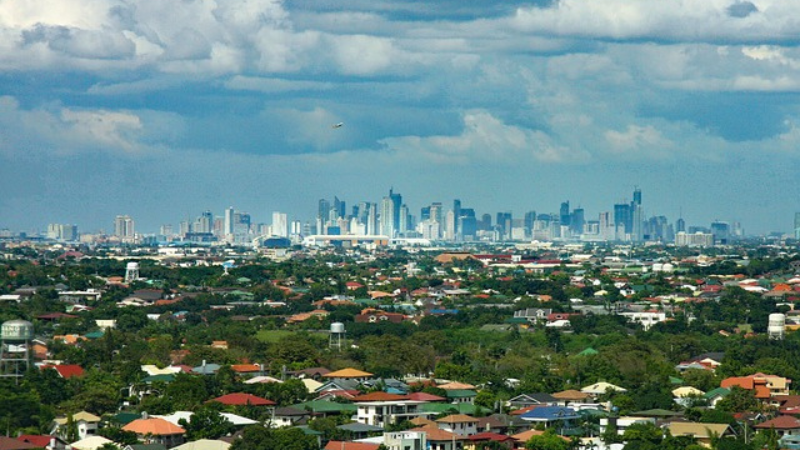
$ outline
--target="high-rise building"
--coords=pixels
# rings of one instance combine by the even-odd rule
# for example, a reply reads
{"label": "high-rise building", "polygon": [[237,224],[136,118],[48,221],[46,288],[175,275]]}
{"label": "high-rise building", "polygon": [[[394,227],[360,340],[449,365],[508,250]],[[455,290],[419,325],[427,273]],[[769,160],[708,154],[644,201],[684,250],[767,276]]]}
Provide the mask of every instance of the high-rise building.
{"label": "high-rise building", "polygon": [[420,222],[430,220],[431,216],[431,207],[429,206],[423,206],[421,209],[420,218]]}
{"label": "high-rise building", "polygon": [[409,218],[410,214],[407,205],[403,204],[400,208],[400,213],[399,217],[400,219],[399,223],[398,234],[403,235],[409,230]]}
{"label": "high-rise building", "polygon": [[192,232],[197,233],[211,233],[213,230],[213,223],[214,219],[211,211],[205,211],[196,219],[192,228]]}
{"label": "high-rise building", "polygon": [[510,239],[511,235],[512,225],[512,212],[498,212],[497,214],[496,227],[499,233],[501,239]]}
{"label": "high-rise building", "polygon": [[320,199],[318,203],[318,212],[317,217],[322,219],[323,223],[328,220],[331,208],[330,203],[324,199]]}
{"label": "high-rise building", "polygon": [[394,216],[394,202],[390,195],[382,199],[380,214],[380,234],[391,238],[395,237]]}
{"label": "high-rise building", "polygon": [[675,227],[675,231],[676,233],[685,232],[686,230],[686,223],[684,219],[683,218],[679,218],[676,222]]}
{"label": "high-rise building", "polygon": [[454,199],[453,204],[453,208],[455,225],[455,234],[458,234],[460,231],[459,224],[459,220],[458,220],[461,216],[461,203],[460,199]]}
{"label": "high-rise building", "polygon": [[378,208],[376,203],[368,203],[366,226],[366,235],[378,235],[378,219],[377,221],[378,213]]}
{"label": "high-rise building", "polygon": [[570,222],[570,228],[574,236],[578,236],[583,233],[583,229],[585,221],[583,208],[577,208],[572,211]]}
{"label": "high-rise building", "polygon": [[560,209],[560,224],[562,225],[569,226],[571,222],[570,211],[570,206],[569,201],[561,202]]}
{"label": "high-rise building", "polygon": [[800,240],[800,212],[796,212],[795,214],[794,223],[794,235],[795,239]]}
{"label": "high-rise building", "polygon": [[614,225],[616,232],[615,239],[625,240],[632,232],[632,217],[631,204],[626,202],[626,203],[614,204]]}
{"label": "high-rise building", "polygon": [[232,206],[225,210],[224,221],[224,227],[223,234],[227,236],[229,235],[233,235],[235,222],[234,221],[234,209]]}
{"label": "high-rise building", "polygon": [[289,237],[288,222],[288,218],[287,214],[275,211],[272,215],[272,235],[280,237]]}
{"label": "high-rise building", "polygon": [[715,221],[711,223],[711,233],[714,237],[715,242],[724,245],[728,244],[730,240],[730,227],[727,222],[719,221]]}
{"label": "high-rise building", "polygon": [[132,240],[135,236],[135,222],[130,216],[126,215],[116,215],[114,226],[115,232],[114,234],[122,240]]}
{"label": "high-rise building", "polygon": [[436,222],[443,225],[443,210],[442,203],[438,202],[435,202],[430,205],[429,210],[429,220]]}
{"label": "high-rise building", "polygon": [[400,229],[400,211],[402,203],[402,198],[401,194],[393,192],[393,188],[390,188],[389,197],[391,200],[393,207],[393,230],[396,231]]}

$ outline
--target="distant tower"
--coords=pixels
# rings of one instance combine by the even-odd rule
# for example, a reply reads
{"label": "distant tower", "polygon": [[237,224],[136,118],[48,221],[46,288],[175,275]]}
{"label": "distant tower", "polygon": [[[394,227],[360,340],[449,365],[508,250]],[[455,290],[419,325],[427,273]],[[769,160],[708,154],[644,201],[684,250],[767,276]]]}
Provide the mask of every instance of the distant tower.
{"label": "distant tower", "polygon": [[341,351],[343,343],[345,339],[345,328],[343,323],[339,322],[331,323],[330,329],[329,346],[332,349],[336,349],[339,351]]}
{"label": "distant tower", "polygon": [[136,262],[129,262],[126,266],[125,282],[128,283],[135,281],[139,279],[139,264]]}
{"label": "distant tower", "polygon": [[786,318],[784,314],[778,313],[774,313],[769,315],[767,331],[770,339],[779,340],[783,340],[785,336],[785,322]]}
{"label": "distant tower", "polygon": [[12,320],[3,323],[0,329],[0,377],[15,377],[17,382],[31,366],[31,355],[30,350],[34,332],[33,323],[22,320]]}

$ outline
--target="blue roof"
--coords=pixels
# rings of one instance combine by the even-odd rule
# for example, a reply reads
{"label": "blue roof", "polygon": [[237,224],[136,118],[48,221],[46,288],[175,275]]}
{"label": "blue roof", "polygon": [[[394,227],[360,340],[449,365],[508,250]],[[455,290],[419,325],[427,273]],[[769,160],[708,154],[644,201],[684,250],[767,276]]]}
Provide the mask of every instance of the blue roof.
{"label": "blue roof", "polygon": [[544,421],[550,421],[561,420],[578,419],[579,415],[571,408],[556,406],[540,406],[529,411],[520,416],[523,420]]}

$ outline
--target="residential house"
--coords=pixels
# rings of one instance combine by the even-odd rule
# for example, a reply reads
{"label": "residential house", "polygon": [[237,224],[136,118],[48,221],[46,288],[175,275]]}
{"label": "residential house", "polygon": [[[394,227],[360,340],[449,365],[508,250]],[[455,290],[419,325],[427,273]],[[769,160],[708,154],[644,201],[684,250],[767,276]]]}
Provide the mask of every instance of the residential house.
{"label": "residential house", "polygon": [[15,439],[35,446],[39,448],[43,448],[47,450],[65,450],[68,444],[62,439],[57,436],[43,435],[28,435],[22,434]]}
{"label": "residential house", "polygon": [[158,443],[163,445],[169,449],[183,443],[185,431],[182,427],[176,425],[164,419],[155,417],[143,417],[143,418],[135,420],[124,426],[122,430],[132,432],[136,434],[138,439],[144,443]]}
{"label": "residential house", "polygon": [[409,430],[411,432],[424,432],[427,446],[425,450],[463,450],[466,438],[457,434],[446,431],[433,426],[425,426],[427,427],[416,428]]}
{"label": "residential house", "polygon": [[507,401],[506,405],[513,409],[519,409],[534,406],[552,406],[557,404],[558,400],[546,393],[533,393],[531,394],[521,394]]}
{"label": "residential house", "polygon": [[461,436],[467,436],[478,433],[477,427],[478,421],[477,419],[468,415],[460,414],[455,414],[444,417],[435,421],[439,429],[460,435]]}
{"label": "residential house", "polygon": [[269,420],[270,426],[279,428],[300,425],[305,425],[312,416],[311,412],[291,407],[284,407],[280,408],[275,408],[272,415],[271,419]]}
{"label": "residential house", "polygon": [[754,426],[758,430],[774,430],[779,436],[790,435],[800,435],[800,419],[793,416],[785,415],[781,415],[756,425]]}
{"label": "residential house", "polygon": [[[84,439],[90,436],[96,435],[101,418],[95,415],[85,411],[81,411],[72,415],[71,419],[77,431],[77,435],[79,439]],[[67,425],[69,421],[67,417],[59,417],[54,420],[53,425],[49,434],[63,438],[67,438]]]}
{"label": "residential house", "polygon": [[752,375],[741,377],[730,377],[722,380],[721,387],[731,389],[734,385],[747,390],[754,391],[755,397],[764,403],[777,405],[777,400],[773,397],[789,395],[789,386],[792,380],[780,376],[757,373]]}
{"label": "residential house", "polygon": [[529,422],[534,426],[541,426],[545,428],[554,428],[558,434],[563,434],[576,426],[576,422],[581,418],[574,409],[560,406],[541,406],[533,409],[522,415],[521,418]]}
{"label": "residential house", "polygon": [[249,406],[264,407],[277,405],[274,401],[256,396],[251,394],[243,393],[231,393],[209,400],[209,402],[217,402],[227,406]]}
{"label": "residential house", "polygon": [[468,404],[474,404],[474,401],[477,395],[476,391],[469,389],[447,389],[446,392],[448,401],[453,404],[467,403]]}
{"label": "residential house", "polygon": [[420,410],[419,405],[425,403],[420,401],[410,400],[404,395],[399,395],[382,392],[374,392],[366,395],[359,396],[354,399],[354,403],[357,408],[356,417],[356,421],[360,423],[374,425],[385,428],[393,424],[424,415],[426,413]]}
{"label": "residential house", "polygon": [[490,443],[499,443],[504,448],[510,449],[516,441],[513,437],[506,435],[488,432],[484,432],[468,436],[468,440],[465,443],[465,450],[483,450]]}
{"label": "residential house", "polygon": [[623,388],[610,383],[604,382],[602,381],[582,388],[581,387],[580,392],[587,394],[595,398],[599,396],[603,395],[609,392],[616,393],[623,393],[628,391]]}
{"label": "residential house", "polygon": [[618,435],[622,436],[631,425],[638,424],[656,423],[656,419],[654,417],[632,416],[622,416],[620,417],[603,417],[599,419],[599,432],[602,436],[610,428],[616,429]]}
{"label": "residential house", "polygon": [[716,437],[727,437],[733,435],[733,431],[729,424],[724,424],[687,422],[671,422],[667,428],[672,436],[690,436],[696,439],[698,444],[711,449],[711,441]]}
{"label": "residential house", "polygon": [[383,445],[389,449],[387,450],[426,450],[427,446],[426,433],[422,431],[418,431],[406,430],[408,431],[390,432],[384,433],[384,441]]}

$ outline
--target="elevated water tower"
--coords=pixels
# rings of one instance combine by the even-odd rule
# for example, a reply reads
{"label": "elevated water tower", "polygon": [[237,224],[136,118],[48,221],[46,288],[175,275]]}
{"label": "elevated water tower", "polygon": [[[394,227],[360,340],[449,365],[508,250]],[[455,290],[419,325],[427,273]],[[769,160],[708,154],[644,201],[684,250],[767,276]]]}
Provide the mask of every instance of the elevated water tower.
{"label": "elevated water tower", "polygon": [[22,320],[12,320],[3,323],[0,329],[0,377],[10,377],[21,378],[31,365],[31,344],[34,334],[33,323]]}
{"label": "elevated water tower", "polygon": [[129,262],[126,266],[125,282],[128,283],[135,281],[139,279],[139,264],[136,262]]}
{"label": "elevated water tower", "polygon": [[781,313],[774,313],[769,315],[768,322],[767,332],[770,339],[783,340],[785,336],[785,328],[786,316]]}
{"label": "elevated water tower", "polygon": [[339,322],[333,322],[330,327],[329,346],[332,349],[336,348],[340,352],[345,339],[345,328],[343,323]]}

